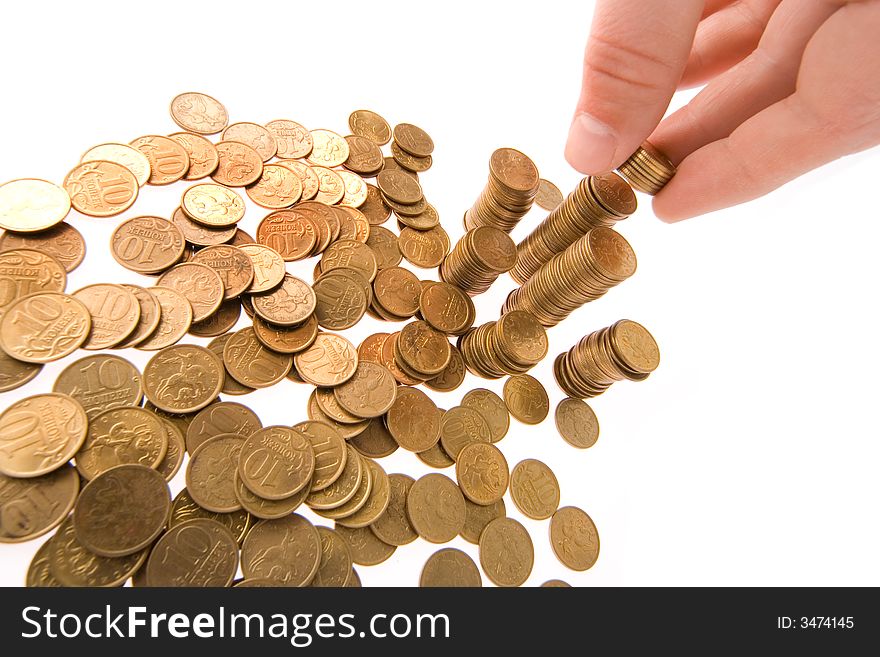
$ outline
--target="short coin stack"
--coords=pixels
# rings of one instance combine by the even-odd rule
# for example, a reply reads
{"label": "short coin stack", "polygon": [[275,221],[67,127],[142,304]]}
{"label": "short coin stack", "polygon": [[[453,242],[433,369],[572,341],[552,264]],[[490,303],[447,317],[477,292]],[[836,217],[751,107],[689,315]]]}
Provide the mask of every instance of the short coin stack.
{"label": "short coin stack", "polygon": [[519,310],[514,310],[503,315],[499,320],[486,323],[461,336],[458,345],[465,363],[469,371],[484,378],[499,378],[506,375],[524,374],[544,358],[548,349],[548,341],[545,329],[539,321],[530,313]]}
{"label": "short coin stack", "polygon": [[570,397],[579,398],[595,397],[609,388],[614,382],[622,380],[641,381],[657,368],[660,357],[658,347],[653,337],[642,325],[630,320],[621,320],[610,326],[594,332],[584,337],[570,350],[557,356],[554,362],[554,372],[557,383]]}
{"label": "short coin stack", "polygon": [[676,168],[666,156],[650,143],[646,141],[617,169],[621,175],[636,189],[646,194],[655,195],[669,182],[676,172]]}
{"label": "short coin stack", "polygon": [[520,287],[511,292],[504,304],[502,312],[518,309],[530,311],[544,326],[554,326],[583,304],[601,297],[611,288],[634,274],[636,269],[636,257],[629,243],[613,229],[601,227],[590,231],[544,265]]}
{"label": "short coin stack", "polygon": [[636,209],[637,202],[634,193],[627,183],[613,172],[584,178],[562,203],[547,216],[517,247],[517,262],[510,274],[518,283],[523,284],[545,263],[568,247],[589,230],[599,227],[609,227],[632,214]]}
{"label": "short coin stack", "polygon": [[509,271],[516,261],[516,247],[512,239],[504,232],[490,226],[480,226],[466,232],[440,266],[440,275],[443,280],[460,288],[472,296],[486,292],[500,274]]}
{"label": "short coin stack", "polygon": [[469,230],[479,226],[491,226],[509,233],[530,209],[538,192],[540,180],[537,168],[528,156],[512,148],[500,148],[494,152],[490,158],[490,170],[488,183],[474,204],[464,215],[464,227]]}

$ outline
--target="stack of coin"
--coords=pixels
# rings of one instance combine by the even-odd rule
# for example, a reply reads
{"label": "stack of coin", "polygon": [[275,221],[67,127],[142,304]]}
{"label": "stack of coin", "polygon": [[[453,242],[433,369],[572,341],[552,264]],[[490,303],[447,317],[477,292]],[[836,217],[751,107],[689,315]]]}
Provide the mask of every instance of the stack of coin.
{"label": "stack of coin", "polygon": [[676,168],[669,158],[646,140],[617,170],[635,189],[650,195],[655,195],[669,182],[676,172]]}
{"label": "stack of coin", "polygon": [[459,339],[458,346],[467,369],[478,376],[491,379],[509,375],[524,374],[544,358],[548,349],[548,340],[545,329],[539,321],[530,313],[519,310],[514,310],[503,315],[499,320],[486,323],[466,333]]}
{"label": "stack of coin", "polygon": [[400,168],[417,174],[428,170],[433,165],[432,154],[434,147],[433,139],[423,130],[413,124],[402,123],[395,126],[393,133],[393,140],[390,147],[393,160]]}
{"label": "stack of coin", "polygon": [[449,335],[461,335],[472,327],[476,317],[476,309],[472,299],[457,286],[444,282],[422,281],[419,297],[419,308],[418,315],[435,329]]}
{"label": "stack of coin", "polygon": [[446,336],[429,325],[426,321],[417,320],[404,326],[395,339],[392,346],[394,360],[397,366],[407,377],[418,382],[425,381],[440,375],[450,362],[452,355],[451,345]]}
{"label": "stack of coin", "polygon": [[510,274],[518,283],[523,284],[546,262],[565,249],[586,232],[596,227],[609,227],[632,214],[636,209],[636,198],[630,186],[615,173],[583,178],[578,185],[559,206],[548,215],[517,247],[517,261]]}
{"label": "stack of coin", "polygon": [[510,270],[516,261],[516,247],[513,241],[505,232],[490,226],[479,226],[466,232],[440,266],[440,277],[445,281],[455,285],[472,296],[486,292],[499,275]]}
{"label": "stack of coin", "polygon": [[585,336],[567,352],[558,355],[554,362],[554,375],[559,386],[569,397],[582,398],[595,397],[609,388],[614,382],[623,380],[642,381],[659,366],[660,353],[655,340],[643,326],[631,320],[620,320],[614,324]]}
{"label": "stack of coin", "polygon": [[597,228],[590,231],[544,265],[520,287],[511,292],[504,304],[502,312],[518,309],[530,311],[544,326],[554,326],[583,304],[601,297],[612,287],[620,283],[636,271],[636,257],[629,243],[620,235],[610,228]]}
{"label": "stack of coin", "polygon": [[509,233],[530,209],[538,192],[540,179],[537,167],[526,155],[512,148],[498,148],[490,157],[488,183],[474,204],[464,215],[464,225],[468,230],[481,226],[491,226]]}

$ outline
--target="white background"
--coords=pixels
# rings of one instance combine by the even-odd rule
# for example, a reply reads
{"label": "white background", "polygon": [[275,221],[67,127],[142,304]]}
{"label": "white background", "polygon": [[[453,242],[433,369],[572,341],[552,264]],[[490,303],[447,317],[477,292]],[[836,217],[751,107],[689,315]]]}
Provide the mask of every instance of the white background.
{"label": "white background", "polygon": [[[830,165],[756,202],[670,227],[656,220],[644,195],[636,215],[618,225],[639,256],[636,276],[550,331],[552,357],[585,334],[625,316],[647,325],[660,343],[661,368],[644,383],[621,382],[593,402],[602,430],[597,446],[581,452],[561,441],[550,418],[537,428],[515,423],[501,445],[511,466],[527,456],[542,459],[554,469],[562,486],[562,503],[580,506],[597,522],[602,546],[598,565],[584,573],[569,572],[552,556],[546,522],[524,520],[507,498],[508,513],[526,524],[535,544],[535,566],[528,585],[559,577],[575,585],[879,585],[876,463],[880,458],[877,424],[878,320],[876,294],[880,232],[876,183],[880,154],[875,150]],[[392,123],[410,121],[425,128],[435,140],[434,167],[421,177],[427,197],[437,208],[454,242],[462,234],[461,217],[486,183],[488,156],[497,146],[515,146],[531,156],[544,176],[568,193],[580,178],[561,156],[579,86],[582,54],[592,9],[589,2],[491,3],[336,2],[224,2],[6,4],[2,17],[3,101],[0,105],[0,180],[36,176],[59,182],[91,145],[177,131],[166,109],[172,97],[181,91],[205,91],[225,103],[233,121],[285,118],[347,134],[347,114],[360,107],[377,110]],[[99,281],[151,283],[114,262],[106,249],[112,228],[125,217],[143,214],[171,215],[185,184],[144,190],[134,208],[117,219],[68,218],[88,239],[87,261],[69,277],[68,291]],[[268,424],[304,421],[308,388],[287,381],[244,398]],[[419,539],[378,567],[357,567],[364,585],[414,585],[425,559],[438,548]],[[0,584],[19,585],[39,541],[0,547]],[[2,396],[2,407],[24,396],[46,391],[69,359],[49,365],[31,384]],[[495,319],[512,282],[506,275],[478,301],[479,323]],[[386,470],[419,476],[429,469],[403,450],[381,461]],[[441,407],[453,407],[468,388],[483,386],[501,392],[501,383],[469,377],[459,391],[432,395]],[[554,406],[563,396],[552,379],[550,356],[533,372],[545,383]],[[391,326],[368,319],[346,334],[354,341]],[[513,234],[520,239],[546,214],[536,207]],[[242,228],[252,233],[264,212],[249,202]],[[142,368],[149,355],[129,349],[122,353]],[[459,538],[451,543],[478,559],[478,549]],[[314,261],[289,267],[309,280]],[[417,270],[422,278],[436,278],[436,271]],[[171,485],[175,493],[182,485],[182,472]]]}

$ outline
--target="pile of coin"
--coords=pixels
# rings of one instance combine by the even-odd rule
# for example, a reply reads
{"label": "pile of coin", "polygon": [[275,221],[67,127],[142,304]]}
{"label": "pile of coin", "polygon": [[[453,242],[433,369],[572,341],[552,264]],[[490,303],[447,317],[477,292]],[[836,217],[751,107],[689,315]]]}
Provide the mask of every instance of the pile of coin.
{"label": "pile of coin", "polygon": [[646,194],[655,195],[669,182],[676,172],[676,168],[669,158],[649,142],[645,141],[617,170],[634,188]]}
{"label": "pile of coin", "polygon": [[636,269],[636,257],[629,243],[613,229],[604,227],[591,230],[545,264],[520,287],[512,291],[503,305],[502,312],[518,309],[529,311],[545,326],[554,326],[583,304],[601,297],[610,289],[634,274]]}
{"label": "pile of coin", "polygon": [[589,398],[601,394],[615,382],[623,380],[642,381],[658,367],[660,356],[656,341],[642,325],[630,320],[620,320],[612,325],[589,334],[584,337],[567,352],[558,355],[554,362],[554,372],[557,383],[564,392],[573,398]]}
{"label": "pile of coin", "polygon": [[490,157],[488,183],[473,205],[464,215],[465,229],[470,230],[479,226],[491,226],[503,231],[509,233],[530,209],[538,192],[540,180],[538,169],[529,157],[512,148],[498,148]]}
{"label": "pile of coin", "polygon": [[518,283],[523,284],[545,263],[568,247],[589,230],[600,227],[611,227],[618,221],[630,216],[636,209],[636,198],[630,186],[615,173],[584,177],[575,189],[525,238],[517,246],[517,261],[510,274]]}
{"label": "pile of coin", "polygon": [[[498,586],[521,585],[531,573],[535,550],[525,527],[505,515],[504,494],[529,518],[550,519],[550,544],[563,565],[578,570],[590,568],[599,554],[598,534],[588,515],[572,507],[559,508],[559,483],[546,465],[531,458],[511,468],[497,446],[513,418],[536,425],[549,415],[549,396],[540,382],[525,373],[549,351],[541,315],[517,310],[476,329],[473,299],[514,263],[515,247],[504,231],[487,224],[470,230],[444,262],[450,244],[436,210],[425,201],[417,174],[431,168],[433,141],[411,123],[392,127],[377,113],[359,109],[348,118],[353,135],[307,129],[291,120],[231,123],[223,105],[207,94],[185,93],[172,100],[171,117],[186,132],[140,137],[129,144],[103,144],[90,149],[60,187],[42,180],[20,180],[0,185],[0,298],[0,391],[12,390],[36,378],[44,364],[84,349],[136,348],[156,352],[142,371],[117,354],[93,353],[71,363],[59,375],[51,392],[20,399],[0,413],[0,508],[16,508],[15,514],[0,514],[0,542],[26,541],[59,529],[35,554],[26,579],[30,586],[174,586],[360,586],[354,565],[377,565],[417,537],[439,544],[460,536],[479,546],[482,570]],[[157,277],[151,287],[98,283],[66,295],[67,276],[85,257],[85,241],[74,227],[62,222],[72,207],[83,214],[109,218],[133,206],[143,185],[162,185],[193,180],[170,217],[134,216],[115,226],[109,247],[114,260],[135,273]],[[500,148],[492,157],[486,201],[502,222],[528,209],[539,188],[536,167],[518,151]],[[286,380],[312,386],[304,421],[264,427],[252,409],[218,395],[248,395]],[[464,551],[445,547],[428,559],[419,582],[425,586],[481,585],[480,569]],[[465,393],[460,406],[443,411],[417,385],[446,393],[461,386],[468,370],[490,379],[508,374],[503,399],[481,387]],[[456,480],[435,472],[415,480],[403,473],[387,474],[377,461],[400,448],[410,451],[431,468],[456,467]],[[595,443],[597,422],[584,434],[583,408],[556,414],[562,435],[577,447]],[[369,335],[357,347],[341,334],[367,315],[390,322],[408,321],[399,331]],[[608,282],[616,271],[595,244],[586,248],[595,286]],[[240,228],[246,208],[241,192],[268,211],[252,236]],[[312,285],[286,272],[285,263],[318,256]],[[424,280],[400,265],[403,258],[421,268],[442,267],[443,281]],[[172,499],[167,483],[185,471],[186,487]],[[305,508],[335,527],[316,526],[297,511]],[[555,205],[558,190],[544,180],[544,204]],[[205,347],[180,342],[186,334],[211,339]],[[252,324],[233,332],[243,307]],[[396,214],[400,237],[381,225]],[[381,154],[393,136],[390,158]],[[223,133],[216,144],[203,136]]]}
{"label": "pile of coin", "polygon": [[512,239],[504,232],[490,226],[480,226],[466,232],[440,266],[440,276],[442,280],[457,286],[472,296],[486,292],[499,275],[510,270],[516,261],[516,247]]}
{"label": "pile of coin", "polygon": [[514,310],[505,314],[497,321],[488,322],[466,333],[459,338],[458,346],[467,369],[475,375],[491,379],[500,378],[506,375],[524,374],[545,357],[549,346],[545,328],[531,313],[519,310]]}

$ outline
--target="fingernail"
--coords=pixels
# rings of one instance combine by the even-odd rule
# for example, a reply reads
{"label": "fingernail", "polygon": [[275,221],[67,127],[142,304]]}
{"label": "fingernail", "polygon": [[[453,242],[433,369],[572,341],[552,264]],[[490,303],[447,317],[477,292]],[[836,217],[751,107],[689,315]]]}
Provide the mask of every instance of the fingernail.
{"label": "fingernail", "polygon": [[577,170],[586,174],[598,174],[611,169],[617,146],[617,138],[613,130],[607,125],[586,113],[579,113],[574,118],[571,125],[565,150],[565,156],[568,162]]}

